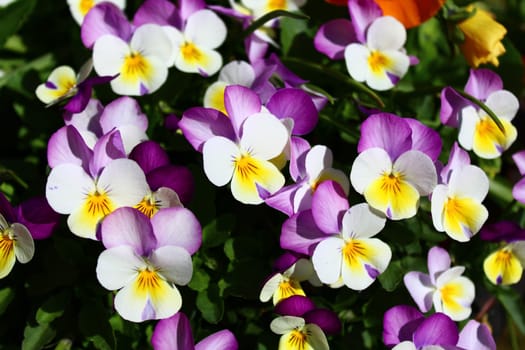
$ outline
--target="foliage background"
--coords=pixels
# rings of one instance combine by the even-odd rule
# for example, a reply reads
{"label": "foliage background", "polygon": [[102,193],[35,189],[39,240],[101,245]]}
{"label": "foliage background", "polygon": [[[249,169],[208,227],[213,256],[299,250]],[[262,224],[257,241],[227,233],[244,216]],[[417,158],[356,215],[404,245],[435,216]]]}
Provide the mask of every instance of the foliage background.
{"label": "foliage background", "polygon": [[[272,263],[282,252],[279,246],[280,227],[286,216],[268,207],[242,205],[233,199],[228,188],[215,188],[206,178],[202,169],[202,157],[191,148],[183,136],[164,128],[164,119],[169,114],[180,116],[185,109],[201,105],[204,91],[215,79],[186,74],[171,69],[166,83],[153,95],[137,98],[149,120],[148,136],[165,147],[174,163],[189,166],[194,176],[196,192],[189,207],[199,219],[204,229],[203,246],[194,257],[194,276],[189,286],[180,288],[183,296],[183,311],[190,317],[196,341],[225,327],[237,335],[241,349],[277,349],[278,336],[270,332],[269,325],[274,316],[272,304],[259,302],[258,295],[263,281],[271,272]],[[102,249],[101,243],[75,237],[68,230],[64,219],[52,238],[36,242],[35,258],[26,265],[17,264],[11,274],[0,283],[0,349],[148,349],[154,322],[135,324],[122,320],[112,309],[112,294],[100,286],[95,275],[96,260]],[[0,11],[0,69],[5,73],[0,79],[0,115],[2,119],[0,158],[0,188],[15,205],[33,196],[43,195],[47,173],[46,146],[50,135],[63,125],[60,106],[45,109],[34,93],[36,86],[45,80],[52,69],[59,65],[69,65],[78,69],[92,54],[81,45],[78,25],[73,20],[65,1],[20,0]],[[449,249],[456,263],[466,266],[466,273],[476,284],[477,295],[473,317],[489,303],[492,307],[483,317],[492,327],[500,348],[519,349],[525,347],[525,309],[523,303],[524,283],[511,288],[494,288],[484,277],[481,262],[494,247],[475,238],[466,245],[452,241],[432,228],[428,202],[424,201],[416,218],[399,222],[389,222],[380,237],[392,247],[393,258],[388,270],[369,288],[359,293],[346,289],[316,288],[306,285],[306,292],[318,306],[335,310],[343,323],[343,333],[328,339],[332,349],[381,349],[382,314],[396,304],[413,304],[401,280],[404,273],[411,270],[425,270],[428,247],[438,244]],[[282,48],[274,49],[289,68],[331,97],[331,102],[322,111],[317,129],[307,137],[311,144],[325,144],[334,151],[335,167],[349,173],[356,151],[360,122],[365,118],[358,106],[377,107],[375,100],[354,87],[342,62],[333,62],[314,50],[312,39],[319,26],[331,18],[348,18],[346,9],[329,5],[319,0],[310,0],[302,10],[310,20],[282,19],[282,30],[275,32]],[[443,162],[448,158],[448,150],[457,136],[457,130],[439,126],[439,92],[446,84],[462,88],[468,76],[468,66],[451,41],[453,26],[435,18],[408,32],[407,52],[420,58],[420,64],[412,68],[395,90],[378,94],[385,104],[383,110],[418,119],[440,131],[444,141]],[[518,142],[497,161],[473,160],[491,175],[491,190],[485,204],[489,209],[490,220],[511,219],[525,225],[524,206],[513,201],[510,189],[520,176],[510,157],[516,151],[525,148],[524,118],[522,110],[514,122],[519,131]],[[507,50],[495,71],[502,76],[505,86],[522,100],[524,93],[522,56],[525,51],[524,31],[525,3],[519,0],[485,1],[508,30],[504,43]],[[229,30],[227,41],[220,49],[225,62],[244,58],[241,24],[223,16]],[[107,86],[97,87],[96,95],[105,105],[116,97]],[[142,1],[128,1],[126,12],[131,17]],[[351,204],[363,201],[357,193],[350,193]],[[227,1],[208,0],[208,4],[227,5]],[[455,1],[459,6],[469,1]]]}

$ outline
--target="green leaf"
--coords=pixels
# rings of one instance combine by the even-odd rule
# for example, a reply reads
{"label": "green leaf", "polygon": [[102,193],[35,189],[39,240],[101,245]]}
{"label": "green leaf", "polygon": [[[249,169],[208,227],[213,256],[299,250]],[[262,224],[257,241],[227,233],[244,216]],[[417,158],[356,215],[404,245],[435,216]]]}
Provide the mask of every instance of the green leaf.
{"label": "green leaf", "polygon": [[61,339],[57,344],[54,350],[70,350],[72,347],[73,343],[71,339]]}
{"label": "green leaf", "polygon": [[110,350],[115,348],[115,337],[109,320],[109,316],[107,311],[99,301],[90,300],[88,301],[84,301],[84,305],[81,310],[79,316],[79,327],[81,332],[85,335],[86,339],[90,341],[96,349],[105,350]]}
{"label": "green leaf", "polygon": [[210,277],[206,272],[201,269],[194,271],[192,278],[188,286],[190,288],[193,290],[200,292],[204,291],[209,287]]}
{"label": "green leaf", "polygon": [[22,344],[22,350],[38,350],[43,348],[47,344],[52,341],[56,334],[56,331],[48,324],[43,325],[39,325],[33,326],[27,325],[24,330],[24,338]]}
{"label": "green leaf", "polygon": [[36,4],[36,0],[24,0],[22,1],[17,1],[6,7],[0,10],[0,46],[3,46],[7,39],[18,31],[32,13]]}
{"label": "green leaf", "polygon": [[200,292],[197,296],[196,300],[196,304],[197,308],[201,311],[203,318],[210,323],[215,324],[219,322],[222,318],[224,313],[224,303],[223,299],[219,294],[219,290],[217,285],[211,284],[207,290]]}
{"label": "green leaf", "polygon": [[394,261],[389,264],[387,269],[381,274],[378,277],[378,279],[384,289],[389,292],[394,291],[402,280],[404,275],[404,270],[402,269],[400,261]]}
{"label": "green leaf", "polygon": [[275,18],[282,17],[287,17],[299,19],[309,19],[309,17],[303,14],[289,12],[284,10],[276,10],[265,14],[255,21],[245,29],[243,33],[244,37],[248,36],[256,30],[261,27],[267,22]]}
{"label": "green leaf", "polygon": [[71,293],[67,291],[63,291],[63,292],[52,296],[37,310],[36,317],[36,321],[41,325],[49,324],[50,323],[64,314],[65,308],[69,303],[71,297]]}
{"label": "green leaf", "polygon": [[519,293],[513,289],[503,287],[499,288],[496,295],[498,299],[504,307],[508,314],[512,319],[519,330],[523,334],[525,334],[525,314],[523,311],[525,306]]}
{"label": "green leaf", "polygon": [[230,213],[226,213],[214,219],[204,227],[202,232],[203,236],[202,245],[203,248],[210,248],[222,245],[228,238],[230,236],[235,224],[235,216]]}
{"label": "green leaf", "polygon": [[9,306],[10,302],[14,299],[15,293],[14,289],[10,287],[7,287],[0,289],[0,315],[2,315],[5,311],[8,306]]}
{"label": "green leaf", "polygon": [[289,50],[291,47],[295,38],[298,34],[303,33],[308,29],[307,22],[291,18],[282,18],[280,21],[280,26],[281,30],[280,35],[281,48],[284,55],[287,55]]}

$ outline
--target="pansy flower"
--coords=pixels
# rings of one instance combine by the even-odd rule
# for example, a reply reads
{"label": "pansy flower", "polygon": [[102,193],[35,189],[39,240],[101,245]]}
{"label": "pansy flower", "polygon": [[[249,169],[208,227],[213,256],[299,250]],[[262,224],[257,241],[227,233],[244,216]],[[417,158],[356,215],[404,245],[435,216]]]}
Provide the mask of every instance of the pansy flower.
{"label": "pansy flower", "polygon": [[523,178],[513,185],[512,193],[513,197],[518,201],[525,204],[525,150],[523,150],[513,154],[512,158],[517,167],[520,174]]}
{"label": "pansy flower", "polygon": [[305,349],[328,350],[329,346],[325,335],[321,328],[316,323],[307,323],[303,318],[295,316],[280,316],[271,322],[270,327],[273,332],[281,336],[279,342],[278,350],[300,350]]}
{"label": "pansy flower", "polygon": [[407,272],[404,277],[404,283],[410,294],[422,312],[426,312],[430,310],[433,305],[436,312],[441,312],[449,316],[452,320],[459,321],[467,319],[471,313],[471,305],[475,296],[475,287],[471,280],[466,277],[462,276],[465,269],[463,266],[459,266],[451,267],[451,260],[447,251],[439,247],[432,247],[428,253],[428,274],[416,271]]}
{"label": "pansy flower", "polygon": [[517,223],[509,221],[501,221],[486,226],[481,230],[480,235],[481,239],[488,241],[503,243],[500,247],[485,258],[483,265],[484,272],[488,279],[495,285],[509,285],[517,283],[521,280],[525,263],[525,231]]}
{"label": "pansy flower", "polygon": [[162,209],[150,219],[136,209],[126,207],[118,209],[103,221],[101,227],[101,239],[106,249],[99,256],[96,269],[97,277],[102,286],[109,290],[118,290],[114,303],[117,312],[125,319],[135,322],[139,322],[152,319],[162,319],[170,317],[179,311],[182,305],[182,296],[175,285],[186,285],[191,279],[193,271],[191,256],[197,251],[201,243],[201,227],[194,215],[187,208],[172,208]]}
{"label": "pansy flower", "polygon": [[28,263],[33,257],[35,248],[33,239],[28,229],[23,224],[15,222],[13,223],[8,223],[2,214],[0,214],[0,279],[6,277],[12,270],[17,259],[21,263]]}
{"label": "pansy flower", "polygon": [[487,69],[471,70],[464,91],[482,102],[495,113],[502,125],[501,130],[483,109],[461,96],[450,87],[446,87],[441,94],[441,108],[440,117],[443,124],[459,128],[458,140],[461,146],[467,150],[472,150],[477,156],[487,159],[497,158],[514,143],[517,137],[517,130],[511,123],[519,108],[519,101],[511,92],[504,90],[501,78],[495,73]]}
{"label": "pansy flower", "polygon": [[408,118],[402,118],[392,114],[384,113],[370,115],[363,123],[361,127],[361,136],[358,146],[359,154],[353,163],[350,175],[351,184],[358,193],[363,194],[368,204],[386,215],[389,219],[396,220],[409,218],[415,215],[417,211],[420,197],[430,194],[437,183],[437,175],[434,163],[441,151],[441,139],[438,133],[416,120]]}

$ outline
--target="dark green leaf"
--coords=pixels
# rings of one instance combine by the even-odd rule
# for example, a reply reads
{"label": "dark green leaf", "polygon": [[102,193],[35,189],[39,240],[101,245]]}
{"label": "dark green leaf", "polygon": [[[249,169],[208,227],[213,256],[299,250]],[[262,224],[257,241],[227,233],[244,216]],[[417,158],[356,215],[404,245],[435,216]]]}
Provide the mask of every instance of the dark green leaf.
{"label": "dark green leaf", "polygon": [[67,290],[63,292],[52,296],[37,310],[36,317],[36,321],[41,325],[49,324],[50,323],[57,318],[61,317],[70,301],[71,295]]}
{"label": "dark green leaf", "polygon": [[290,48],[294,40],[297,35],[306,31],[308,27],[306,21],[299,20],[292,18],[282,18],[280,21],[280,26],[281,30],[280,35],[281,48],[284,55],[287,55]]}
{"label": "dark green leaf", "polygon": [[0,8],[0,46],[3,46],[8,37],[16,33],[26,21],[33,11],[36,4],[36,0],[24,0],[22,1],[17,1],[13,3],[5,8]]}
{"label": "dark green leaf", "polygon": [[208,224],[204,227],[202,232],[203,236],[202,247],[205,248],[209,248],[219,246],[223,244],[230,235],[234,227],[235,223],[235,216],[230,213],[226,213],[214,219]]}
{"label": "dark green leaf", "polygon": [[0,290],[0,315],[2,315],[13,299],[15,295],[15,292],[13,288],[9,287],[5,287]]}
{"label": "dark green leaf", "polygon": [[91,301],[85,303],[80,311],[79,318],[79,327],[81,331],[90,342],[92,342],[94,347],[101,350],[110,350],[115,348],[115,337],[109,321],[109,317],[108,312],[99,301],[89,300]]}
{"label": "dark green leaf", "polygon": [[223,299],[219,294],[219,288],[215,285],[211,285],[207,290],[201,292],[197,295],[196,304],[197,307],[200,311],[205,320],[213,324],[217,323],[222,319],[224,312],[224,303]]}
{"label": "dark green leaf", "polygon": [[404,275],[404,271],[401,267],[401,263],[398,261],[394,261],[389,264],[388,268],[377,278],[385,290],[390,292],[396,289],[399,284],[402,280]]}
{"label": "dark green leaf", "polygon": [[188,286],[191,289],[199,292],[204,291],[209,287],[210,277],[206,272],[201,269],[194,271],[192,278]]}
{"label": "dark green leaf", "polygon": [[508,314],[512,319],[519,330],[523,334],[525,334],[525,314],[523,311],[525,307],[523,303],[522,298],[518,292],[513,289],[504,287],[498,289],[497,296],[498,299],[504,307]]}
{"label": "dark green leaf", "polygon": [[56,332],[48,323],[44,325],[31,326],[29,324],[24,330],[24,338],[22,344],[22,350],[38,350],[43,348],[47,344],[52,341],[55,336]]}

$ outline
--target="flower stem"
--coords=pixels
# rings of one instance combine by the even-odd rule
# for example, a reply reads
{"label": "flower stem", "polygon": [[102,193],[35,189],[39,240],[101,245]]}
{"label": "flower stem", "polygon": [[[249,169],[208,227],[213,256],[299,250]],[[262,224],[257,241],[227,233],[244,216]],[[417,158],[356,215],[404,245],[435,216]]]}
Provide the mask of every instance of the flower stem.
{"label": "flower stem", "polygon": [[503,125],[496,114],[485,104],[483,102],[469,94],[461,90],[455,88],[451,88],[453,89],[459,94],[463,97],[472,102],[478,106],[489,115],[489,116],[503,133],[505,132]]}

